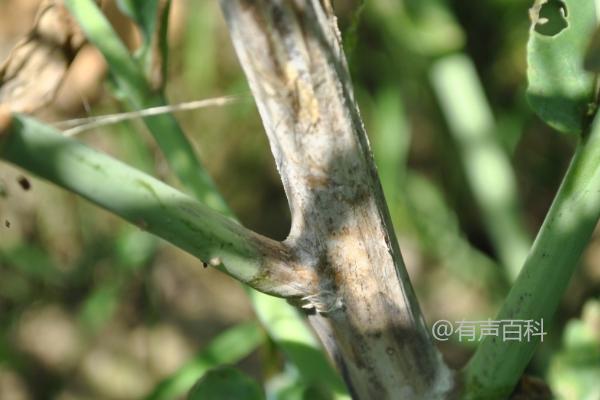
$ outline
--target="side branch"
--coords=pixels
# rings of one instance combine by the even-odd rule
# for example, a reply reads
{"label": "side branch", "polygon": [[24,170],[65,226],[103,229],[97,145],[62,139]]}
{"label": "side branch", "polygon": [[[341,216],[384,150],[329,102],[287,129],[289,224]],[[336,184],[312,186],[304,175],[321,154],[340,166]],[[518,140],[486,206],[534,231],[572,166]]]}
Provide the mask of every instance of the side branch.
{"label": "side branch", "polygon": [[260,291],[282,297],[303,297],[314,290],[315,278],[313,272],[299,265],[285,245],[257,234],[169,186],[106,155],[96,151],[74,140],[63,137],[58,131],[33,119],[15,115],[10,121],[9,116],[4,110],[1,114],[0,158],[10,162],[54,183],[78,194],[103,208],[111,211],[139,227],[168,241],[202,260],[205,266],[223,264],[224,272]]}

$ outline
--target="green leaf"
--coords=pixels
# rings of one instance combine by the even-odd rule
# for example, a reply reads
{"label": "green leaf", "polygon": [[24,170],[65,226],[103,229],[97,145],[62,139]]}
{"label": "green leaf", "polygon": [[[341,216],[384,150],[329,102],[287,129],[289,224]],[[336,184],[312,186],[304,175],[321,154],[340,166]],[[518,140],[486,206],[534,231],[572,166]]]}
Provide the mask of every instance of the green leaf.
{"label": "green leaf", "polygon": [[205,400],[209,399],[230,400],[236,400],[240,399],[251,400],[261,400],[265,399],[263,392],[259,385],[249,377],[240,371],[232,367],[220,367],[206,373],[192,388],[188,396],[188,400]]}
{"label": "green leaf", "polygon": [[540,118],[552,127],[564,133],[583,133],[590,121],[594,91],[594,75],[584,70],[583,63],[587,45],[591,34],[596,24],[596,12],[593,0],[536,0],[530,12],[530,17],[532,21],[527,49],[528,68],[527,72],[529,84],[527,91],[529,103]]}

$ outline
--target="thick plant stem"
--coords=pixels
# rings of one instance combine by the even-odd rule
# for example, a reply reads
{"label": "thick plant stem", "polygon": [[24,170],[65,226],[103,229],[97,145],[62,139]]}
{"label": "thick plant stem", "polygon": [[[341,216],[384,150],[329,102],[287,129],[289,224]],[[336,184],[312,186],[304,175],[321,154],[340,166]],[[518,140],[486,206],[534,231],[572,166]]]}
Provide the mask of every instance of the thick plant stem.
{"label": "thick plant stem", "polygon": [[[590,136],[582,139],[552,205],[540,230],[523,268],[496,320],[525,320],[542,321],[548,327],[582,253],[589,241],[600,216],[600,118],[596,117]],[[498,338],[487,337],[480,345],[477,351],[465,370],[466,386],[465,399],[505,399],[510,393],[530,360],[539,341],[538,336],[529,341],[503,341]]]}
{"label": "thick plant stem", "polygon": [[298,264],[290,251],[285,245],[254,233],[190,197],[143,173],[71,139],[65,138],[57,131],[48,126],[25,117],[15,115],[10,128],[4,130],[0,144],[0,157],[74,192],[106,209],[111,211],[143,229],[172,243],[204,261],[206,266],[223,264],[224,271],[241,281],[261,291],[283,297],[302,297],[313,292],[315,285],[315,275],[313,271]]}
{"label": "thick plant stem", "polygon": [[286,243],[296,251],[297,256],[319,275],[319,288],[306,299],[312,310],[309,320],[340,369],[354,399],[434,399],[444,397],[452,385],[451,375],[432,342],[423,320],[398,247],[362,123],[355,102],[334,16],[329,1],[248,0],[222,0],[221,5],[241,64],[247,76],[266,130],[291,208],[292,228]]}

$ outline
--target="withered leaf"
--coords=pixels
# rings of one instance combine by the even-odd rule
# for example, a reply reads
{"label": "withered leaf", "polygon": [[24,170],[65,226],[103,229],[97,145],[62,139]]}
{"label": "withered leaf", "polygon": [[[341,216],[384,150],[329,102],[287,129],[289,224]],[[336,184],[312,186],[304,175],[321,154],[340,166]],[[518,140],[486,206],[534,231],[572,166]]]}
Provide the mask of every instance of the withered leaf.
{"label": "withered leaf", "polygon": [[85,37],[76,23],[65,8],[62,0],[44,0],[39,7],[32,30],[11,51],[8,58],[0,68],[0,103],[8,107],[13,112],[31,113],[43,107],[53,100],[56,92],[64,78],[71,63],[77,52],[85,42]]}

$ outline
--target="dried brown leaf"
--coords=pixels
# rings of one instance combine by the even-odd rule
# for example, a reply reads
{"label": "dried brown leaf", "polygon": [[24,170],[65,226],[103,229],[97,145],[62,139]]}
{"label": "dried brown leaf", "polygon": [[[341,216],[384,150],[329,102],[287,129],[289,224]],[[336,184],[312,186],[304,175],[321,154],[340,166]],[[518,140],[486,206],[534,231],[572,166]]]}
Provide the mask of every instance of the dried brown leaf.
{"label": "dried brown leaf", "polygon": [[38,10],[33,28],[13,49],[4,63],[0,68],[0,102],[14,112],[31,113],[45,106],[52,101],[74,57],[85,42],[83,33],[65,8],[62,0],[44,0]]}

